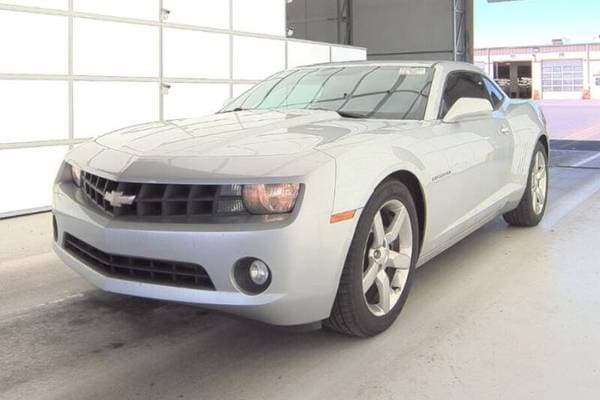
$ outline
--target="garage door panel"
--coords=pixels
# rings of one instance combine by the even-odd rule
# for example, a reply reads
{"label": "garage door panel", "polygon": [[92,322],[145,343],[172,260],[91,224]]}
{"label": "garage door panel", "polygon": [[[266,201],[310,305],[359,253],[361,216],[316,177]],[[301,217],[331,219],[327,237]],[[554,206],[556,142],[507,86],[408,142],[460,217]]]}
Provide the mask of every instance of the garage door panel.
{"label": "garage door panel", "polygon": [[79,11],[114,16],[142,19],[153,20],[158,20],[158,1],[140,0],[74,0],[74,7],[75,11]]}
{"label": "garage door panel", "polygon": [[23,6],[36,7],[40,7],[54,9],[68,9],[68,0],[3,0],[2,3]]}
{"label": "garage door panel", "polygon": [[241,95],[248,90],[254,86],[255,85],[249,84],[235,84],[237,85],[233,85],[233,96],[236,97],[240,96]]}
{"label": "garage door panel", "polygon": [[285,20],[285,8],[286,2],[279,0],[233,0],[233,30],[260,33],[274,35],[285,36],[286,25]]}
{"label": "garage door panel", "polygon": [[583,89],[583,64],[582,60],[546,60],[542,62],[542,88],[546,98],[573,96],[579,97]]}
{"label": "garage door panel", "polygon": [[169,94],[164,97],[165,111],[165,119],[171,119],[197,117],[213,113],[220,109],[229,96],[229,84],[189,84],[177,83],[175,84],[170,84]]}
{"label": "garage door panel", "polygon": [[229,1],[197,0],[193,1],[185,0],[164,0],[164,7],[170,11],[168,22],[175,23],[185,24],[203,27],[211,27],[225,29],[229,28]]}
{"label": "garage door panel", "polygon": [[156,76],[158,72],[158,42],[159,32],[158,27],[76,18],[74,22],[73,34],[74,48],[74,74],[85,75],[128,76]]}
{"label": "garage door panel", "polygon": [[[68,21],[67,17],[4,11],[0,11],[0,73],[57,74],[66,74],[68,69]],[[35,25],[35,29],[30,28]]]}
{"label": "garage door panel", "polygon": [[166,28],[163,33],[164,37],[163,51],[165,76],[170,77],[227,79],[229,75],[229,35],[171,28]]}
{"label": "garage door panel", "polygon": [[67,146],[54,146],[25,149],[0,150],[0,170],[12,172],[0,174],[0,187],[7,188],[16,188],[20,190],[5,190],[0,197],[0,215],[11,212],[49,206],[51,202],[51,188],[61,162],[67,150]]}
{"label": "garage door panel", "polygon": [[75,137],[80,138],[97,136],[123,127],[145,122],[159,120],[158,108],[159,98],[159,89],[157,83],[124,82],[74,82],[74,109]]}
{"label": "garage door panel", "polygon": [[258,80],[263,79],[274,73],[284,69],[285,67],[285,42],[281,40],[261,39],[249,37],[243,37],[235,36],[234,41],[234,79],[247,79]]}
{"label": "garage door panel", "polygon": [[63,81],[16,80],[0,81],[0,110],[2,110],[2,119],[0,133],[0,143],[8,143],[68,139],[68,83]]}

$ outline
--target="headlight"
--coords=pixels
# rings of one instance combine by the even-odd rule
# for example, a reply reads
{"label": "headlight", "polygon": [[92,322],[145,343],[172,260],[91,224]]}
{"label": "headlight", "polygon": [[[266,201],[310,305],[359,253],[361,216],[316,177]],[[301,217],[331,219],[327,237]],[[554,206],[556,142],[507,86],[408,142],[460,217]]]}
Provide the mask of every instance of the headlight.
{"label": "headlight", "polygon": [[81,181],[81,169],[78,167],[74,165],[69,164],[70,168],[71,175],[73,183],[78,187],[81,187],[82,182]]}
{"label": "headlight", "polygon": [[244,185],[243,190],[243,199],[246,209],[253,214],[266,214],[287,213],[292,212],[299,192],[300,184],[288,184],[268,184]]}

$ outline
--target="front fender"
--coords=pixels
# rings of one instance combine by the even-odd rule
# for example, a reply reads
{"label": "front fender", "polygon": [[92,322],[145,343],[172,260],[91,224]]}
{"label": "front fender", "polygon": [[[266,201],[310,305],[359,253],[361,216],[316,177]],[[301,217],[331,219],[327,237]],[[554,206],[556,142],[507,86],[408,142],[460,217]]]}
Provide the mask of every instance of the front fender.
{"label": "front fender", "polygon": [[423,183],[428,181],[426,169],[422,161],[412,153],[402,148],[389,146],[385,149],[380,148],[376,149],[361,148],[350,151],[336,157],[336,184],[333,209],[333,214],[356,209],[362,209],[366,204],[378,185],[389,176],[400,171],[405,171],[414,175],[420,183],[424,192],[423,194],[426,198],[426,191]]}
{"label": "front fender", "polygon": [[532,155],[535,147],[538,141],[545,137],[547,141],[548,136],[541,112],[537,105],[528,101],[517,101],[513,100],[507,109],[507,119],[512,129],[514,140],[514,154],[512,168],[512,181],[520,186],[524,189],[526,185]]}

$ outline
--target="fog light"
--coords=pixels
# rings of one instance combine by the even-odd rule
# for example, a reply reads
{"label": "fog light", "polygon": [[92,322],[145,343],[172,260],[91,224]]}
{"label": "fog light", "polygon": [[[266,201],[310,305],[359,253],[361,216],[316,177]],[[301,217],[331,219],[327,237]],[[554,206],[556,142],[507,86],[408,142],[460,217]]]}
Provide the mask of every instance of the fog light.
{"label": "fog light", "polygon": [[243,292],[249,295],[256,295],[265,291],[271,283],[272,275],[270,270],[266,263],[259,259],[247,257],[241,259],[234,265],[233,276],[236,286]]}
{"label": "fog light", "polygon": [[254,260],[250,265],[249,270],[249,274],[251,281],[257,285],[264,285],[268,281],[269,275],[269,270],[265,263],[259,260]]}

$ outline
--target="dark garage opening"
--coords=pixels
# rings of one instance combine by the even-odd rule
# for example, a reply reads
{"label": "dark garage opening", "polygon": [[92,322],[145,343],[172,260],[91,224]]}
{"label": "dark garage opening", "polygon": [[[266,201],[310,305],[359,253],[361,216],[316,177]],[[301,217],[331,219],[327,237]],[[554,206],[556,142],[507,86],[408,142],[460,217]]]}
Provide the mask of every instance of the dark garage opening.
{"label": "dark garage opening", "polygon": [[494,78],[509,97],[520,99],[532,99],[532,63],[529,61],[518,61],[516,62],[500,62],[494,63]]}

